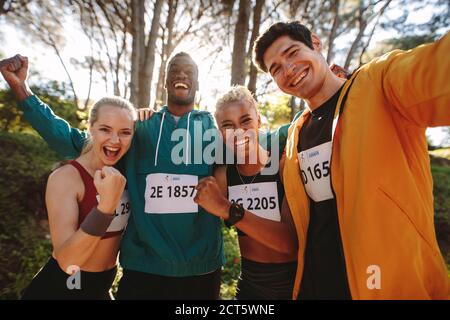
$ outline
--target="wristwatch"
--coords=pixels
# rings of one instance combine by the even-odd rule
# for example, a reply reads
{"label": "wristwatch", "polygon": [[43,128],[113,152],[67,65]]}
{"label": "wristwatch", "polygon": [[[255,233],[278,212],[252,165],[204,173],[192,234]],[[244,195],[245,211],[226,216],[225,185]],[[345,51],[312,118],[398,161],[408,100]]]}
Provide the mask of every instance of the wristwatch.
{"label": "wristwatch", "polygon": [[245,214],[245,210],[243,206],[241,204],[233,202],[230,207],[229,210],[229,217],[228,219],[224,221],[226,226],[229,228],[234,225],[238,222],[243,218]]}

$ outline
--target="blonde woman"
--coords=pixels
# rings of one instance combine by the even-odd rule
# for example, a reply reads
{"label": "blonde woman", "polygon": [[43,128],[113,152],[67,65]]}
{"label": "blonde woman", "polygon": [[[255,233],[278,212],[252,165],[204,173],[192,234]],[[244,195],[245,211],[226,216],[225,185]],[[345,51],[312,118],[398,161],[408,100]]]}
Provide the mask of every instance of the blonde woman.
{"label": "blonde woman", "polygon": [[[105,97],[96,102],[90,112],[89,121],[90,140],[86,145],[82,154],[74,160],[68,162],[54,171],[49,177],[46,192],[46,200],[53,251],[49,260],[33,279],[24,291],[22,299],[110,299],[109,291],[116,274],[117,257],[122,233],[125,229],[130,212],[130,207],[127,193],[125,189],[126,180],[114,166],[129,149],[133,136],[136,111],[128,101],[118,97]],[[9,84],[26,81],[28,65],[25,58],[17,56],[1,66],[1,72]],[[79,271],[76,275],[70,276]]]}

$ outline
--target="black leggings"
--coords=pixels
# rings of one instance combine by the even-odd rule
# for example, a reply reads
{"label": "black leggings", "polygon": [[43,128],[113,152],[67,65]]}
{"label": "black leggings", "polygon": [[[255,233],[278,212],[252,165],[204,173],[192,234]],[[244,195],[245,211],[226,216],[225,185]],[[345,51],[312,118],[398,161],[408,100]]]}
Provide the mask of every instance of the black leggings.
{"label": "black leggings", "polygon": [[221,273],[220,268],[213,272],[202,275],[183,277],[172,277],[146,273],[130,270],[123,269],[123,276],[120,280],[117,295],[117,299],[122,300],[136,299],[157,300],[215,300],[219,299],[220,289]]}
{"label": "black leggings", "polygon": [[110,300],[111,298],[109,291],[114,280],[117,271],[116,267],[106,271],[100,272],[90,272],[80,271],[80,289],[75,288],[70,290],[67,285],[67,281],[70,276],[63,271],[59,266],[56,260],[52,257],[41,270],[37,273],[28,286],[23,292],[21,300],[84,300],[88,299],[103,300]]}
{"label": "black leggings", "polygon": [[236,298],[238,300],[288,300],[292,299],[292,295],[296,272],[297,266],[297,262],[277,263],[262,263],[242,258],[241,263],[241,275],[239,279]]}

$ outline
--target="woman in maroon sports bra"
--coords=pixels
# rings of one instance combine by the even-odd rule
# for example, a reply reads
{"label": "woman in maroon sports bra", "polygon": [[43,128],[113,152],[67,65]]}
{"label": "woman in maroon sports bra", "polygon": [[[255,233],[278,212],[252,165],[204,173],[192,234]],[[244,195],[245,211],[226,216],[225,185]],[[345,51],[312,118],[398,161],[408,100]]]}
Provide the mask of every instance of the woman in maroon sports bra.
{"label": "woman in maroon sports bra", "polygon": [[134,131],[134,122],[136,118],[136,111],[129,102],[118,97],[107,97],[98,101],[91,110],[89,119],[91,140],[87,143],[81,156],[57,169],[49,176],[46,193],[46,200],[53,250],[52,257],[33,279],[22,295],[22,299],[111,299],[109,291],[116,275],[117,256],[122,233],[125,228],[130,212],[128,195],[125,189],[126,179],[113,167],[129,149]]}

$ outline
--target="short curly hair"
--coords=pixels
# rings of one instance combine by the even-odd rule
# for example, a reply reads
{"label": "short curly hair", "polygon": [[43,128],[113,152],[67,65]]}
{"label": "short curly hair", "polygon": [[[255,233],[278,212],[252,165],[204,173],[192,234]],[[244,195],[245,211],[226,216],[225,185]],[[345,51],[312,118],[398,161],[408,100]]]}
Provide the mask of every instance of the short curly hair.
{"label": "short curly hair", "polygon": [[269,72],[264,62],[263,57],[268,48],[279,38],[286,35],[293,39],[301,42],[310,48],[314,49],[312,41],[311,32],[306,26],[302,24],[298,21],[292,21],[288,22],[278,22],[273,24],[263,33],[257,38],[254,44],[253,49],[253,63],[260,69],[265,72]]}
{"label": "short curly hair", "polygon": [[233,86],[224,94],[219,98],[216,104],[215,117],[217,117],[218,113],[227,105],[231,103],[240,102],[247,102],[254,107],[257,113],[257,103],[252,94],[246,87],[239,85]]}

